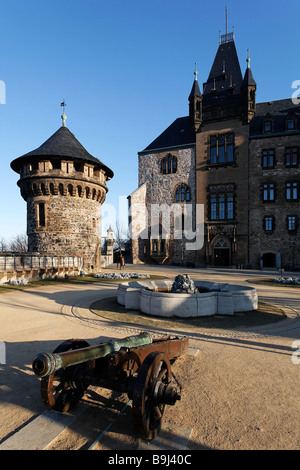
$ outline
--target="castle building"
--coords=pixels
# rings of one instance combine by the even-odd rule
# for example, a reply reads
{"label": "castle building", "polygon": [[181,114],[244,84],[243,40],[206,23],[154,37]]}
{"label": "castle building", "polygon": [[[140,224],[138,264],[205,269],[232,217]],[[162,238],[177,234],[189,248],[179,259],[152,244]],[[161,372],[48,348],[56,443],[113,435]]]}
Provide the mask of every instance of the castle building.
{"label": "castle building", "polygon": [[29,252],[45,255],[66,256],[82,257],[82,268],[88,271],[99,270],[101,265],[101,206],[105,200],[108,189],[106,182],[113,177],[113,172],[98,159],[90,155],[65,125],[66,116],[63,112],[62,119],[62,125],[49,139],[36,149],[17,158],[11,162],[11,168],[21,176],[18,183],[22,197],[27,202],[27,229]]}
{"label": "castle building", "polygon": [[[187,264],[204,267],[250,267],[255,268],[272,267],[293,269],[300,266],[299,220],[300,216],[299,200],[300,180],[299,157],[300,137],[300,106],[289,99],[256,104],[256,85],[250,65],[249,52],[246,69],[242,73],[236,49],[234,32],[220,36],[218,49],[206,82],[200,91],[197,69],[189,99],[189,114],[185,117],[178,118],[149,145],[138,153],[139,187],[129,196],[130,226],[135,235],[132,239],[133,263],[153,262],[177,264]],[[197,207],[203,207],[203,243],[194,249],[187,249],[186,224],[195,232]],[[170,222],[168,230],[164,230],[164,215],[167,211]],[[176,236],[176,226],[181,228],[182,237]],[[182,216],[174,209],[176,205],[181,207]],[[157,222],[160,228],[153,233],[152,229]],[[190,214],[191,220],[184,216]]]}

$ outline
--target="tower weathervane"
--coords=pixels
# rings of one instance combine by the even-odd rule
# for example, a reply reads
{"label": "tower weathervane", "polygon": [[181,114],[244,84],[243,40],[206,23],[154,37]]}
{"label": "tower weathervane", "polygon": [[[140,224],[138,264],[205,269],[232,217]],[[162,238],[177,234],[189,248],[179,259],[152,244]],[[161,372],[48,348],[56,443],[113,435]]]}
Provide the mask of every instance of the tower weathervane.
{"label": "tower weathervane", "polygon": [[250,51],[248,48],[247,53],[247,61],[246,59],[247,64],[247,68],[250,68],[250,64],[251,60],[250,55]]}
{"label": "tower weathervane", "polygon": [[61,104],[61,105],[63,108],[63,113],[61,117],[62,119],[62,126],[65,127],[66,127],[65,120],[66,122],[67,117],[65,113],[65,110],[66,104],[64,100]]}
{"label": "tower weathervane", "polygon": [[197,62],[195,62],[195,70],[194,74],[195,76],[195,80],[197,80],[198,71],[197,70]]}

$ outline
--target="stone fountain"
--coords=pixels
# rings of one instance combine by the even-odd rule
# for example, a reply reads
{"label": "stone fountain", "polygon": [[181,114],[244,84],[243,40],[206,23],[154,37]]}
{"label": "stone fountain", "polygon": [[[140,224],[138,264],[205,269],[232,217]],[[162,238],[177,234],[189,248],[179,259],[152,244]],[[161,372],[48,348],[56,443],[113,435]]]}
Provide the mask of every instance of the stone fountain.
{"label": "stone fountain", "polygon": [[235,312],[251,311],[258,309],[258,298],[256,289],[249,286],[242,286],[225,283],[220,283],[204,281],[194,281],[186,274],[176,276],[174,280],[140,281],[127,282],[119,284],[118,291],[117,301],[127,309],[139,310],[145,314],[164,317],[193,317],[219,315],[234,315]]}

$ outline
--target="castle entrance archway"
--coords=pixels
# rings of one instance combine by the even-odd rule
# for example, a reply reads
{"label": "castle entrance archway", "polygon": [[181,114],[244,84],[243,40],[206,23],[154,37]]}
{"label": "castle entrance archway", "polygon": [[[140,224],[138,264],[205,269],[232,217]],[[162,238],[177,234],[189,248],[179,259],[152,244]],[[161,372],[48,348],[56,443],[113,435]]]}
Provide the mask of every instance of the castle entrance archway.
{"label": "castle entrance archway", "polygon": [[270,252],[268,253],[264,253],[263,256],[263,267],[266,268],[275,268],[276,266],[276,254],[274,253]]}
{"label": "castle entrance archway", "polygon": [[230,241],[227,237],[223,236],[218,236],[215,240],[213,244],[213,263],[214,267],[227,267],[231,265],[231,246]]}

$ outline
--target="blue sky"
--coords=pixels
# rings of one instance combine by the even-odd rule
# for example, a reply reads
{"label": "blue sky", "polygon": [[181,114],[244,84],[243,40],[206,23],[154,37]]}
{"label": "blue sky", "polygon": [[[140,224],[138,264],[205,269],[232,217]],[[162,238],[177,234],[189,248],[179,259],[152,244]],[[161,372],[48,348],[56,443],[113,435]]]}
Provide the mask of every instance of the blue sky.
{"label": "blue sky", "polygon": [[[234,0],[221,1],[181,0],[26,0],[0,1],[0,42],[1,46],[0,77],[6,88],[5,104],[0,104],[0,236],[9,240],[16,235],[26,231],[26,204],[21,197],[17,185],[18,175],[11,170],[10,163],[13,159],[39,146],[61,126],[61,101],[66,100],[67,126],[90,153],[101,160],[114,171],[115,176],[108,184],[109,190],[106,201],[119,212],[119,196],[122,202],[138,186],[138,151],[142,150],[176,119],[188,114],[188,98],[193,82],[194,62],[198,64],[198,79],[201,84],[206,81],[218,47],[219,31],[225,34],[225,4],[228,8],[228,29],[235,27],[236,45],[243,73],[246,67],[247,49],[250,49],[252,71],[258,86],[257,97],[258,102],[292,97],[292,81],[300,80],[299,59],[299,30],[300,0],[287,0],[283,3],[266,0],[247,3]],[[121,217],[126,216],[126,209],[121,205]]]}

